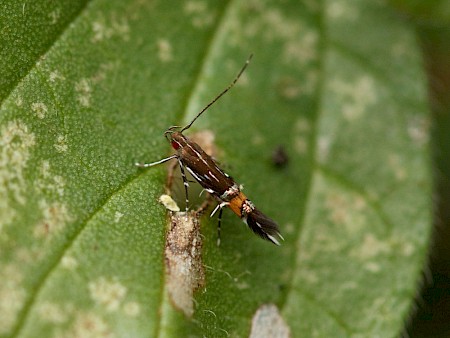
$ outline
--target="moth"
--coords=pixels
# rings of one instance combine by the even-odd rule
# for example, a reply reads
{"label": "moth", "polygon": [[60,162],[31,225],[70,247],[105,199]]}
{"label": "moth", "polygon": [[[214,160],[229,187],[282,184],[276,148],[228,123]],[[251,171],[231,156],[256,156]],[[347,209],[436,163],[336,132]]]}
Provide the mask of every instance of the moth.
{"label": "moth", "polygon": [[211,214],[212,217],[219,209],[218,222],[218,244],[220,244],[220,232],[223,207],[227,207],[243,220],[253,232],[262,238],[280,246],[279,239],[284,240],[279,230],[277,223],[260,211],[246,196],[241,190],[241,186],[236,183],[233,178],[222,170],[210,155],[209,155],[197,144],[184,135],[183,132],[191,127],[196,120],[212,105],[221,97],[233,87],[249,64],[252,57],[251,54],[246,62],[230,85],[226,88],[203,108],[193,119],[190,123],[183,127],[177,126],[172,126],[167,129],[164,134],[174,150],[176,154],[152,163],[136,163],[136,166],[146,168],[161,164],[174,159],[178,161],[185,189],[186,203],[186,211],[188,211],[188,189],[189,183],[186,176],[185,170],[187,170],[192,176],[208,193],[214,197],[218,204]]}

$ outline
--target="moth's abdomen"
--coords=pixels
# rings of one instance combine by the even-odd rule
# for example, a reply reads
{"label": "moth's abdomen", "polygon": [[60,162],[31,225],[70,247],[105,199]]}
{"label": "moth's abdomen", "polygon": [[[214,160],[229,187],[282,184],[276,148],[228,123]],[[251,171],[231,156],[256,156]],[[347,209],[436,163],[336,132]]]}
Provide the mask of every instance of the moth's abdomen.
{"label": "moth's abdomen", "polygon": [[240,190],[237,195],[229,201],[228,207],[246,223],[253,232],[264,239],[268,240],[277,245],[281,245],[280,244],[278,239],[283,239],[279,231],[278,226],[272,219],[265,215],[258,209],[254,205]]}

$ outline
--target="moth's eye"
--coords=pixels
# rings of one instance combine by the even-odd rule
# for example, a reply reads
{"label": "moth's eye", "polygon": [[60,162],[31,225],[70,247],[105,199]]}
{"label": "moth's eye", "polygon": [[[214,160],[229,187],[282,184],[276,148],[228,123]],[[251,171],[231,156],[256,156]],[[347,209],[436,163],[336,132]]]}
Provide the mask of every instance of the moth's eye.
{"label": "moth's eye", "polygon": [[172,147],[176,150],[177,150],[181,147],[180,143],[177,142],[173,140],[171,142]]}

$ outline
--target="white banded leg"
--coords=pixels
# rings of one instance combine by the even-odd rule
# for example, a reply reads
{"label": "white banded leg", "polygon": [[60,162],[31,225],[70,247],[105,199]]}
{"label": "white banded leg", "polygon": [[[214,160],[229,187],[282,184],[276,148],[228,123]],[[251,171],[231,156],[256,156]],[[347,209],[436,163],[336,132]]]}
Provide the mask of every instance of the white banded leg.
{"label": "white banded leg", "polygon": [[217,236],[218,234],[217,241],[217,246],[220,246],[221,238],[221,224],[223,208],[220,208],[219,215],[218,214],[218,219]]}
{"label": "white banded leg", "polygon": [[137,162],[136,161],[135,166],[142,168],[146,168],[161,164],[166,162],[172,159],[178,158],[178,155],[176,154],[171,156],[160,160],[155,162],[149,163],[141,163]]}
{"label": "white banded leg", "polygon": [[217,246],[220,246],[221,236],[221,223],[223,208],[229,204],[228,202],[221,202],[223,203],[219,203],[212,212],[210,216],[211,218],[219,209],[218,222],[218,231]]}

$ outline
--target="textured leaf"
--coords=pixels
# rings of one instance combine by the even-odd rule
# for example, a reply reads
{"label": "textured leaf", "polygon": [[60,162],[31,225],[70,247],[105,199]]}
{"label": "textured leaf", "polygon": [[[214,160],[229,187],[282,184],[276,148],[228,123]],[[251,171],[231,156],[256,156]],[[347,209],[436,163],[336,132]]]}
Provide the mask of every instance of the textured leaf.
{"label": "textured leaf", "polygon": [[1,45],[0,56],[3,65],[0,69],[0,100],[3,100],[17,84],[30,70],[39,58],[51,47],[53,43],[85,5],[87,1],[82,1],[64,0],[56,2],[47,0],[38,2],[39,4],[8,0],[2,1],[0,47]]}
{"label": "textured leaf", "polygon": [[[429,85],[429,92],[432,121],[431,136],[433,167],[433,217],[434,229],[431,241],[432,245],[428,254],[427,270],[427,276],[417,297],[419,306],[408,322],[406,335],[414,336],[446,336],[450,330],[450,324],[446,314],[450,312],[450,295],[446,291],[450,283],[450,273],[448,269],[448,258],[450,254],[450,150],[450,89],[450,45],[446,42],[450,41],[450,29],[440,20],[445,15],[445,11],[432,11],[434,15],[424,22],[422,13],[430,14],[429,10],[416,13],[417,34],[423,51]],[[434,8],[436,3],[426,4]]]}
{"label": "textured leaf", "polygon": [[[189,2],[111,1],[80,2],[59,31],[34,54],[37,60],[11,66],[25,75],[1,87],[4,97],[0,112],[0,267],[5,280],[0,286],[0,334],[16,337],[129,336],[136,337],[245,336],[276,320],[289,328],[293,336],[395,336],[401,331],[411,306],[426,253],[430,229],[430,177],[428,165],[426,91],[420,56],[412,29],[395,18],[389,9],[371,1],[295,2]],[[169,147],[162,134],[168,126],[186,123],[232,80],[251,51],[255,59],[236,87],[208,111],[186,134],[207,128],[214,133],[218,159],[259,208],[278,221],[286,242],[279,248],[252,235],[232,212],[224,212],[221,247],[216,246],[216,219],[202,217],[203,261],[206,271],[205,286],[195,294],[195,310],[192,320],[174,308],[167,296],[164,272],[164,243],[167,224],[165,208],[158,203],[166,174],[163,166],[140,171],[133,166],[134,161],[155,161],[169,154]],[[282,169],[275,166],[270,154],[281,145],[290,159]],[[33,18],[41,37],[49,30],[46,14]],[[3,12],[3,19],[12,18],[11,30],[20,26],[19,13]],[[29,4],[37,9],[31,13],[51,13],[51,6]],[[253,314],[268,315],[267,320],[254,320],[256,327],[251,328]],[[32,39],[31,33],[24,33],[23,40]]]}

